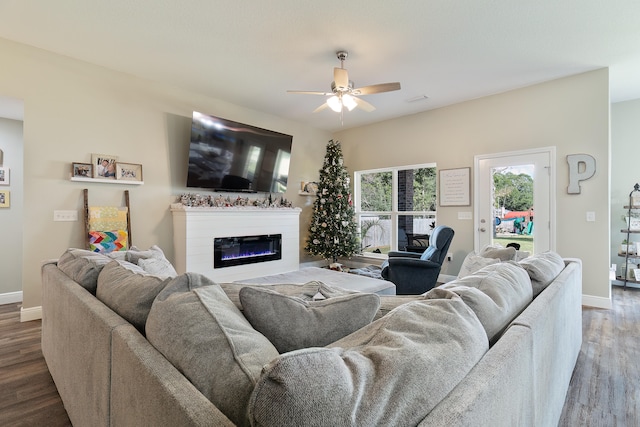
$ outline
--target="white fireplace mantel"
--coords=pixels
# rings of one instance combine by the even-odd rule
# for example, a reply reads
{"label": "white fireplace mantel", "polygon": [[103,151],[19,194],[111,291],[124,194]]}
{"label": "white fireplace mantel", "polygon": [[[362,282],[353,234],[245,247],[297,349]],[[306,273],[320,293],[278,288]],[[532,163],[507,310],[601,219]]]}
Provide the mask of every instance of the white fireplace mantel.
{"label": "white fireplace mantel", "polygon": [[[299,222],[300,208],[278,208],[232,207],[221,208],[211,207],[187,207],[179,205],[171,205],[174,233],[175,266],[178,273],[193,272],[202,274],[217,282],[228,282],[290,271],[299,270]],[[230,267],[214,268],[214,238],[260,235],[265,234],[282,234],[282,259]]]}

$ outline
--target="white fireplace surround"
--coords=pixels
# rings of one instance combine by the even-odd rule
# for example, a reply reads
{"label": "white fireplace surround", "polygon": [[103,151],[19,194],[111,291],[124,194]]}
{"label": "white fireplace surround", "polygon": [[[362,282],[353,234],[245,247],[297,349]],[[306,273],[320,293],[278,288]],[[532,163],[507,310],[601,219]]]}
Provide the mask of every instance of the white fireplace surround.
{"label": "white fireplace surround", "polygon": [[[202,274],[217,282],[227,282],[292,271],[299,269],[299,222],[300,208],[276,208],[230,207],[223,208],[207,207],[186,207],[180,204],[170,206],[173,218],[175,266],[178,273],[193,272]],[[266,234],[282,234],[282,259],[230,267],[214,268],[214,238],[261,235]]]}

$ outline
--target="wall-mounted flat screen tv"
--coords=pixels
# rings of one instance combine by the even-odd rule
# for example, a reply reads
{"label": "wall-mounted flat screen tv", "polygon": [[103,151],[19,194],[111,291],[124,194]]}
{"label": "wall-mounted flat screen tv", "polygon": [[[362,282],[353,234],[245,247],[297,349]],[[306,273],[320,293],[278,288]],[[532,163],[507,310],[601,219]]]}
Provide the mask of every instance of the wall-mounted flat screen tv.
{"label": "wall-mounted flat screen tv", "polygon": [[194,111],[191,131],[187,187],[200,188],[218,191],[282,193],[286,191],[292,142],[292,136],[200,113]]}

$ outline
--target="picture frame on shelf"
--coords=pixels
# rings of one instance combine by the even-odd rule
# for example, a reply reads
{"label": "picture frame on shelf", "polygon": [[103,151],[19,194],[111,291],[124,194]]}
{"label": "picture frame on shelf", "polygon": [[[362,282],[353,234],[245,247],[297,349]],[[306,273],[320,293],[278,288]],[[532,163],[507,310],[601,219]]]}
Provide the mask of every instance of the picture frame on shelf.
{"label": "picture frame on shelf", "polygon": [[9,185],[10,181],[10,172],[9,168],[1,167],[0,168],[0,185]]}
{"label": "picture frame on shelf", "polygon": [[0,190],[0,208],[9,208],[10,206],[10,191],[8,190]]}
{"label": "picture frame on shelf", "polygon": [[72,177],[85,178],[93,178],[93,164],[89,163],[73,162],[72,165]]}
{"label": "picture frame on shelf", "polygon": [[142,165],[140,164],[117,162],[116,165],[116,179],[126,181],[135,181],[139,182],[143,181]]}
{"label": "picture frame on shelf", "polygon": [[118,160],[118,156],[113,155],[93,153],[92,156],[93,174],[93,178],[108,179],[116,179],[116,164]]}

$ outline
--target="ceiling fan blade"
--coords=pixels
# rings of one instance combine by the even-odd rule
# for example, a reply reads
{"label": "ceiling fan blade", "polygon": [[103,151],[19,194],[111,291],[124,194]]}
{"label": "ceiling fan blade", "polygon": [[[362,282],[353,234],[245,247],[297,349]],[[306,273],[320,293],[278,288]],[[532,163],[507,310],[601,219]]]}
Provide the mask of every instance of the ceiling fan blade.
{"label": "ceiling fan blade", "polygon": [[343,68],[339,68],[335,67],[334,70],[334,80],[336,88],[347,88],[349,87],[349,83],[348,74],[347,70]]}
{"label": "ceiling fan blade", "polygon": [[401,87],[399,82],[395,82],[391,83],[385,83],[366,86],[359,88],[353,89],[352,94],[357,95],[366,95],[387,92],[399,90]]}
{"label": "ceiling fan blade", "polygon": [[291,90],[287,90],[287,93],[303,94],[316,95],[332,95],[334,94],[330,92],[310,91],[303,91]]}
{"label": "ceiling fan blade", "polygon": [[314,113],[321,111],[327,108],[328,108],[328,104],[325,102],[315,109],[313,112]]}
{"label": "ceiling fan blade", "polygon": [[355,97],[353,97],[357,105],[357,107],[367,112],[371,112],[375,110],[376,108],[371,104],[359,98]]}

